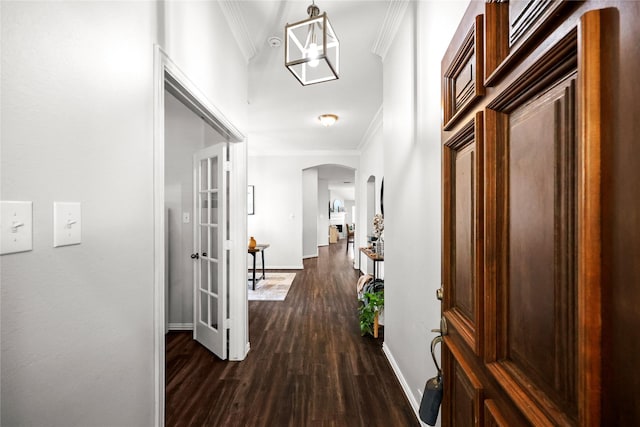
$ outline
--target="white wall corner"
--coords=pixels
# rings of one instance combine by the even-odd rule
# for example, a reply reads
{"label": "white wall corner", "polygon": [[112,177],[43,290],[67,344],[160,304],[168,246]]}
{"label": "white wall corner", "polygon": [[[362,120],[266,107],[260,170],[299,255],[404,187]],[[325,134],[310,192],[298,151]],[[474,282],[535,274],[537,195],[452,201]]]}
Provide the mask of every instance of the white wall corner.
{"label": "white wall corner", "polygon": [[240,9],[240,2],[232,1],[220,1],[219,4],[231,31],[247,63],[257,54],[257,50],[252,40],[242,13]]}
{"label": "white wall corner", "polygon": [[391,0],[389,4],[385,19],[378,35],[378,36],[371,49],[372,53],[380,56],[383,61],[394,39],[402,21],[405,12],[410,2],[402,0]]}

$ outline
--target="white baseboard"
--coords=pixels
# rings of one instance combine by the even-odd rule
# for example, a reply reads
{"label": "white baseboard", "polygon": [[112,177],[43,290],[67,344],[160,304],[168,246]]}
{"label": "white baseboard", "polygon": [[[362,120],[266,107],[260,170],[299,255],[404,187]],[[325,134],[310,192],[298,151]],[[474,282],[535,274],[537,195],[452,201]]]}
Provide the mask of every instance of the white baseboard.
{"label": "white baseboard", "polygon": [[268,271],[269,270],[302,270],[304,269],[303,265],[291,266],[274,266],[270,265],[266,267],[267,273]]}
{"label": "white baseboard", "polygon": [[169,323],[168,328],[170,330],[193,330],[193,323]]}
{"label": "white baseboard", "polygon": [[419,414],[419,403],[412,392],[410,387],[408,383],[404,377],[396,361],[386,343],[383,343],[382,349],[394,372],[401,385],[403,390],[413,409],[416,419],[420,422],[422,426],[427,426],[420,421]]}

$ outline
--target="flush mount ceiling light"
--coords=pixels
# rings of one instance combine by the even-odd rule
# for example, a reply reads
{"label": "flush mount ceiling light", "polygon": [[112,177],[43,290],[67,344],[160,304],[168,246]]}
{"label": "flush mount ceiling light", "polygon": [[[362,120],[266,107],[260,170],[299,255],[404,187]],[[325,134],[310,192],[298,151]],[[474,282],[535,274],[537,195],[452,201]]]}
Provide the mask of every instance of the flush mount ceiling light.
{"label": "flush mount ceiling light", "polygon": [[285,25],[285,65],[302,85],[306,85],[338,79],[339,69],[339,42],[325,12],[320,16],[320,10],[314,3],[307,7],[308,19],[291,24]]}
{"label": "flush mount ceiling light", "polygon": [[334,114],[323,114],[318,117],[318,119],[323,126],[325,127],[329,127],[333,125],[338,120],[338,116]]}

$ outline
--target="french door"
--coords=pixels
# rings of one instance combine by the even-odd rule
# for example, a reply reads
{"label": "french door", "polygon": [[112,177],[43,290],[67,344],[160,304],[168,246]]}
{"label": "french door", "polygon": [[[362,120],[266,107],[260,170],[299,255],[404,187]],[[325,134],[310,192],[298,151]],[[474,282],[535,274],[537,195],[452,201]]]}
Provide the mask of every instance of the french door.
{"label": "french door", "polygon": [[227,326],[228,254],[225,248],[228,234],[227,219],[227,178],[224,166],[226,157],[226,144],[218,144],[199,151],[194,156],[194,212],[196,217],[194,223],[194,252],[192,256],[194,261],[194,339],[196,340],[221,359],[227,359]]}

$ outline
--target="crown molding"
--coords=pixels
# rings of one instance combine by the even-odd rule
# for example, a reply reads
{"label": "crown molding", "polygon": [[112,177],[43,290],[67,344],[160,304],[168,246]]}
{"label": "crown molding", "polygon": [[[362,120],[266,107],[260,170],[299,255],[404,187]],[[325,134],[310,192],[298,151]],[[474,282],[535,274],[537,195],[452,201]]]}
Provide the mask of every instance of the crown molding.
{"label": "crown molding", "polygon": [[268,150],[262,151],[248,148],[248,157],[304,157],[327,156],[360,156],[360,150],[300,150],[296,151],[288,150]]}
{"label": "crown molding", "polygon": [[369,144],[374,134],[379,131],[383,124],[383,107],[382,104],[374,115],[358,146],[357,150],[361,152],[364,151]]}
{"label": "crown molding", "polygon": [[242,13],[240,6],[242,2],[234,1],[220,1],[219,3],[223,14],[238,45],[247,63],[257,54],[257,50],[252,40]]}
{"label": "crown molding", "polygon": [[400,26],[403,17],[410,2],[402,0],[391,0],[389,4],[385,18],[378,36],[371,49],[371,52],[379,56],[384,60],[389,48],[393,41]]}

